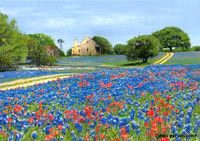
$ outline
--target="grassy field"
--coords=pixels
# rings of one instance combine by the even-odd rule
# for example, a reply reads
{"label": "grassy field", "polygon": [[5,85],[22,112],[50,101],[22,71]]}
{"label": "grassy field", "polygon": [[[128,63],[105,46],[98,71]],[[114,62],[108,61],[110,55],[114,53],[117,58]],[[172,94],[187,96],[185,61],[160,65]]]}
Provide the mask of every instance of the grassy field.
{"label": "grassy field", "polygon": [[148,63],[144,64],[139,60],[133,61],[128,61],[126,57],[127,56],[121,55],[113,55],[95,56],[77,56],[67,57],[63,57],[59,59],[58,58],[57,65],[72,66],[85,66],[102,67],[120,67],[137,66],[145,66],[150,64],[161,58],[166,54],[164,53],[159,53],[159,55],[153,58],[150,58]]}
{"label": "grassy field", "polygon": [[176,52],[172,58],[165,63],[166,64],[184,64],[182,65],[189,64],[200,64],[200,52]]}

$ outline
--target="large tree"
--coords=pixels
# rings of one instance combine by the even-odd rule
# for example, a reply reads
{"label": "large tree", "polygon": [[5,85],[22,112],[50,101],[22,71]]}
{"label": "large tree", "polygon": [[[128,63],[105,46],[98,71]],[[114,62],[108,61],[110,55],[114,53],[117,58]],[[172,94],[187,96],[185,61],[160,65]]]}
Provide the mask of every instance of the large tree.
{"label": "large tree", "polygon": [[6,14],[0,13],[0,71],[5,71],[15,68],[13,67],[17,64],[25,61],[27,56],[28,52],[26,45],[26,38],[19,30],[16,24],[16,21],[13,19],[10,20]]}
{"label": "large tree", "polygon": [[171,52],[173,48],[182,48],[184,50],[189,49],[191,45],[189,37],[183,30],[177,27],[173,27],[174,26],[170,27],[166,27],[163,29],[157,31],[152,34],[154,36],[159,40],[161,45],[161,49],[164,48],[169,48],[169,49]]}
{"label": "large tree", "polygon": [[154,36],[150,35],[143,35],[141,36],[140,36],[133,38],[128,41],[128,49],[129,47],[127,54],[127,59],[130,60],[142,59],[144,64],[145,63],[148,61],[148,58],[153,57],[157,55],[158,55],[159,42]]}
{"label": "large tree", "polygon": [[127,53],[127,49],[128,49],[127,45],[121,44],[116,44],[114,48],[115,53],[118,55],[125,55]]}
{"label": "large tree", "polygon": [[97,44],[98,45],[100,46],[101,50],[101,54],[113,54],[114,53],[112,45],[106,38],[99,36],[94,36],[93,39]]}
{"label": "large tree", "polygon": [[32,64],[34,64],[38,66],[43,65],[52,65],[55,61],[55,56],[52,56],[48,55],[45,49],[45,46],[51,45],[53,47],[58,50],[59,49],[55,47],[53,39],[49,36],[44,34],[29,34],[28,37],[28,41],[27,45],[28,49],[28,59],[30,59]]}
{"label": "large tree", "polygon": [[60,56],[65,56],[64,52],[59,48],[55,45],[54,39],[50,36],[42,33],[38,33],[36,34],[29,34],[28,36],[33,38],[37,40],[38,41],[40,46],[44,47],[50,45],[54,47],[56,51],[57,49],[58,51]]}

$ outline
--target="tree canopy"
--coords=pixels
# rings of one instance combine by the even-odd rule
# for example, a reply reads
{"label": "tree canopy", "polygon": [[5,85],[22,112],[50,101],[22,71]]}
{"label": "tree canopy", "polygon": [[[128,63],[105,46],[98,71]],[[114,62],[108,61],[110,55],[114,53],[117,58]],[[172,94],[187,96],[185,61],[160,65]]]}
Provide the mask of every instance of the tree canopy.
{"label": "tree canopy", "polygon": [[60,50],[55,46],[54,41],[50,36],[43,34],[29,34],[28,37],[28,41],[27,45],[28,49],[28,59],[30,59],[32,63],[38,66],[41,65],[52,65],[55,61],[55,56],[51,56],[47,54],[45,47],[49,45],[51,45],[56,51],[57,49],[60,55],[63,52],[59,52]]}
{"label": "tree canopy", "polygon": [[101,54],[113,54],[114,53],[112,45],[106,38],[99,36],[94,36],[93,39],[101,48]]}
{"label": "tree canopy", "polygon": [[127,59],[129,60],[142,59],[144,64],[145,63],[148,61],[148,58],[153,57],[159,54],[158,53],[159,42],[154,36],[150,35],[143,35],[141,36],[140,36],[133,38],[128,41],[128,46]]}
{"label": "tree canopy", "polygon": [[127,47],[128,49],[127,45],[123,44],[116,44],[114,48],[115,53],[118,55],[125,55],[127,52]]}
{"label": "tree canopy", "polygon": [[50,45],[55,45],[54,40],[53,41],[52,37],[42,33],[38,33],[36,34],[31,34],[27,35],[39,41],[39,43],[41,46]]}
{"label": "tree canopy", "polygon": [[152,35],[156,37],[159,41],[161,45],[161,49],[165,48],[169,48],[171,52],[173,48],[182,48],[184,50],[189,49],[191,45],[189,37],[183,30],[177,27],[170,26],[172,27],[166,27],[153,33]]}
{"label": "tree canopy", "polygon": [[8,70],[13,69],[14,65],[25,61],[27,56],[28,52],[26,45],[26,38],[19,30],[14,19],[9,20],[7,15],[2,13],[0,13],[0,71],[4,71]]}

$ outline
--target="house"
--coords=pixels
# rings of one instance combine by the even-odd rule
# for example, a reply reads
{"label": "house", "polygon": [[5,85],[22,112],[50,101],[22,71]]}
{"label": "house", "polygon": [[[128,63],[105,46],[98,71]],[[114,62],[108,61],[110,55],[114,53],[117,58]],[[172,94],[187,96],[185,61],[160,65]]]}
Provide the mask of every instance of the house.
{"label": "house", "polygon": [[94,41],[89,36],[85,37],[82,41],[83,42],[78,43],[78,42],[76,39],[72,48],[72,55],[77,55],[81,56],[86,55],[100,55],[101,53],[101,47]]}

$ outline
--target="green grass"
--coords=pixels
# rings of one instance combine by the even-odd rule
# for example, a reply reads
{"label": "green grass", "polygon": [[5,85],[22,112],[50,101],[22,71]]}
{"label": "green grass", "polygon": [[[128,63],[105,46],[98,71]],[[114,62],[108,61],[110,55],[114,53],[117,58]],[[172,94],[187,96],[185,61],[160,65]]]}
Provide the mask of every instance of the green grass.
{"label": "green grass", "polygon": [[103,67],[132,67],[130,66],[137,67],[143,67],[153,63],[157,60],[161,58],[166,54],[164,53],[160,53],[159,55],[153,58],[149,58],[148,63],[142,63],[142,61],[141,60],[129,61],[125,58],[127,57],[123,55],[113,55],[95,56],[73,56],[64,58],[59,58],[57,61],[57,65],[64,66],[77,67],[77,66],[82,67],[96,67],[94,68]]}
{"label": "green grass", "polygon": [[160,59],[166,55],[165,52],[163,55],[158,58],[154,57],[155,58],[150,58],[147,63],[143,63],[141,60],[129,61],[118,62],[112,63],[107,63],[103,64],[106,66],[115,67],[144,67],[152,64]]}
{"label": "green grass", "polygon": [[173,58],[173,57],[168,61],[163,64],[181,64],[185,65],[190,64],[200,64],[200,58]]}

